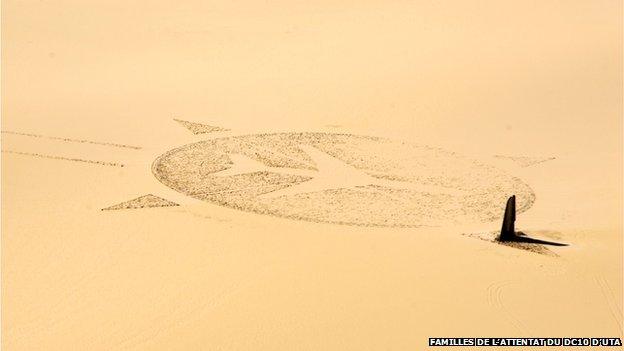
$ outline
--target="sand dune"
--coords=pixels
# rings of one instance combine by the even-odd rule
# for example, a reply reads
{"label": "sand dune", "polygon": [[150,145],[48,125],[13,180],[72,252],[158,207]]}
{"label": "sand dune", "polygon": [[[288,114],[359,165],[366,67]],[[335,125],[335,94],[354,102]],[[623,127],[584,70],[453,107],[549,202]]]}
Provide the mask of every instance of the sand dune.
{"label": "sand dune", "polygon": [[[425,350],[430,337],[622,337],[623,280],[622,211],[622,3],[611,1],[453,1],[232,2],[6,1],[2,14],[2,350]],[[517,247],[494,243],[506,197],[518,195],[518,229],[534,237],[568,243],[567,247]]]}

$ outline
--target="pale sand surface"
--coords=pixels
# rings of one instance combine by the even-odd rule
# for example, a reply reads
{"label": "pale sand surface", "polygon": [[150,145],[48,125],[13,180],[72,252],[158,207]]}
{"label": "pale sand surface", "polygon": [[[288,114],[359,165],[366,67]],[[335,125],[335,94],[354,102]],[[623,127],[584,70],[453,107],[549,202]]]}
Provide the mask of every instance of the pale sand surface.
{"label": "pale sand surface", "polygon": [[[61,1],[2,1],[2,130],[142,147],[138,149],[3,133],[2,145],[2,158],[2,350],[424,350],[429,336],[622,337],[622,4],[617,1],[473,1],[435,2],[329,1],[315,2],[191,2]],[[461,234],[488,233],[501,227],[499,221],[462,221],[430,227],[393,228],[343,225],[296,220],[241,211],[201,201],[166,187],[151,174],[152,161],[172,148],[214,137],[274,132],[326,132],[373,136],[444,148],[493,166],[525,182],[536,195],[532,207],[518,216],[518,228],[537,237],[571,244],[549,249],[556,255],[543,255],[496,244]],[[150,193],[181,206],[105,211],[100,210]],[[173,118],[229,129],[196,136]],[[115,165],[71,161],[65,159],[96,160]],[[44,159],[23,153],[58,157]]]}

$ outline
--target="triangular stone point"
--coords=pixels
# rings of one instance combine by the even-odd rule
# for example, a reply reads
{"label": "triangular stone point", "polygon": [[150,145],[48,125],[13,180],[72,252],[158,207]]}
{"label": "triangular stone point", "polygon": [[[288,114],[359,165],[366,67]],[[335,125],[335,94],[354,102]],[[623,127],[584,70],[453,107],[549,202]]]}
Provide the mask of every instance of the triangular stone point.
{"label": "triangular stone point", "polygon": [[221,127],[208,125],[199,123],[182,120],[174,118],[174,122],[175,121],[179,123],[190,131],[195,135],[215,132],[222,131],[226,131],[230,130]]}
{"label": "triangular stone point", "polygon": [[161,207],[179,206],[179,204],[162,198],[151,194],[148,194],[125,202],[124,202],[108,207],[102,209],[102,211],[111,210],[134,209],[144,208]]}

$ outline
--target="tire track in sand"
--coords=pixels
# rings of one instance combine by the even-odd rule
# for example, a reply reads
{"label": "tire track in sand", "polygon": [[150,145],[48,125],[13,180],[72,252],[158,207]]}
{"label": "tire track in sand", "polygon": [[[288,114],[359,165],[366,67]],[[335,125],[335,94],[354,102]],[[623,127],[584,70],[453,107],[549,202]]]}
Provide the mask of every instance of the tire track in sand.
{"label": "tire track in sand", "polygon": [[520,321],[506,304],[503,297],[503,289],[516,283],[516,281],[506,280],[502,281],[492,282],[487,288],[487,301],[488,305],[501,312],[505,319],[519,331],[525,335],[531,335],[530,331],[525,324]]}
{"label": "tire track in sand", "polygon": [[615,297],[613,290],[605,277],[601,275],[595,275],[594,279],[598,286],[605,300],[608,307],[609,312],[614,321],[618,327],[618,330],[621,336],[623,332],[622,311],[617,302],[618,301]]}

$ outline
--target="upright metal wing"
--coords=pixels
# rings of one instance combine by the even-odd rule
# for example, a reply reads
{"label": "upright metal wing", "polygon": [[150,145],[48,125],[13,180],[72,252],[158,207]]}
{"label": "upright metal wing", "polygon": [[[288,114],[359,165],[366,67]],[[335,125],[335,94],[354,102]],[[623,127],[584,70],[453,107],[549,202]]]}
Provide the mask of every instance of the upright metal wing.
{"label": "upright metal wing", "polygon": [[515,230],[516,208],[515,194],[508,199],[506,206],[502,227],[499,238],[499,240],[504,241],[508,241],[512,240],[516,237]]}

